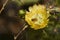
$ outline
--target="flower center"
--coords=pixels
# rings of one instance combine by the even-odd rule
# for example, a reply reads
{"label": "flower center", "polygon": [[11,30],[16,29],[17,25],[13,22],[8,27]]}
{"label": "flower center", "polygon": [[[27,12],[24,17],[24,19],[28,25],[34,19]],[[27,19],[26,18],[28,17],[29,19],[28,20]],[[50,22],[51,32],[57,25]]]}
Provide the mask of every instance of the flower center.
{"label": "flower center", "polygon": [[37,18],[32,19],[33,22],[36,22],[37,20]]}
{"label": "flower center", "polygon": [[33,23],[38,25],[43,22],[43,18],[41,17],[43,17],[41,13],[41,16],[40,14],[36,14],[32,17],[32,21],[35,22]]}

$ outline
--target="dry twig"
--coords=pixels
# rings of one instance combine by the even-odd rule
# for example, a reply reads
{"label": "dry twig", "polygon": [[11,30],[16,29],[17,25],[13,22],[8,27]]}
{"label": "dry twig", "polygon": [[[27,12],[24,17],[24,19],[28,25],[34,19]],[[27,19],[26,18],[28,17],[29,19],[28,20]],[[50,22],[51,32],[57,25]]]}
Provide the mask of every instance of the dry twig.
{"label": "dry twig", "polygon": [[6,0],[6,1],[3,5],[0,11],[0,15],[1,13],[4,9],[4,8],[6,5],[8,1],[9,0]]}

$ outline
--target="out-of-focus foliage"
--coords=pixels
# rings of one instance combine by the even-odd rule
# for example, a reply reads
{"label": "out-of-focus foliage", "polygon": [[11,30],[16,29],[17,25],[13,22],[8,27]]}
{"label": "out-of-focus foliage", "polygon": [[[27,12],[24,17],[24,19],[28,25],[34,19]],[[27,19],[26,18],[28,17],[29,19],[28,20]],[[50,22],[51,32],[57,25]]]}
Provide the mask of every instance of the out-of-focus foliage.
{"label": "out-of-focus foliage", "polygon": [[56,0],[56,3],[59,7],[60,5],[60,0]]}
{"label": "out-of-focus foliage", "polygon": [[[26,30],[26,40],[60,40],[60,12],[55,12],[55,10],[51,11],[51,16],[49,17],[50,20],[49,20],[49,23],[48,26],[45,28],[44,29],[40,29],[40,30],[33,30],[33,29],[29,28]],[[30,1],[27,1],[27,0],[25,1],[26,3],[29,3],[30,2],[31,3],[31,2],[35,2],[33,0],[32,1],[30,0]],[[56,1],[57,3],[56,5],[59,5],[59,3],[60,3],[59,0]],[[50,3],[52,3],[52,0],[50,1]],[[55,2],[54,0],[53,2]],[[54,5],[54,3],[52,5]],[[23,0],[22,0],[24,2]],[[37,2],[36,0],[35,0]],[[49,3],[49,2],[48,3]],[[51,5],[51,4],[50,4]]]}
{"label": "out-of-focus foliage", "polygon": [[[57,12],[55,10],[50,13],[52,15],[49,17],[50,20],[49,20],[49,23],[48,26],[45,28],[44,29],[34,30],[29,27],[27,28],[25,36],[26,35],[26,40],[60,40],[60,12]],[[38,0],[15,0],[15,2],[17,2],[18,5],[21,6],[21,5],[24,5],[24,4],[27,5],[28,4],[28,5],[32,3],[37,3],[38,2]],[[59,6],[60,5],[60,0],[56,0],[56,5],[58,5]],[[24,13],[23,10],[20,10],[19,13],[20,13],[19,15],[21,15],[21,14],[24,15]],[[52,2],[52,0],[50,2],[47,3],[51,3]],[[40,1],[40,0],[39,0]],[[54,2],[54,1],[53,1]],[[53,4],[52,4],[53,5]]]}
{"label": "out-of-focus foliage", "polygon": [[17,3],[18,3],[19,6],[25,5],[34,4],[32,3],[37,3],[39,1],[37,0],[11,0],[14,1]]}

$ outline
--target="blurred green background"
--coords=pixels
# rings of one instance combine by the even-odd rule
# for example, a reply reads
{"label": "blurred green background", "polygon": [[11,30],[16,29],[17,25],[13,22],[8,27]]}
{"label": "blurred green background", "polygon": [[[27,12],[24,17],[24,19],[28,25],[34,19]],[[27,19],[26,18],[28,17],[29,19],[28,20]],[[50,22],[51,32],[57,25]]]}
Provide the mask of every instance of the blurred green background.
{"label": "blurred green background", "polygon": [[[49,23],[46,28],[38,30],[34,30],[29,27],[26,29],[26,33],[25,34],[26,40],[60,40],[60,13],[58,12],[56,12],[52,11],[51,16],[48,18],[50,19]],[[47,5],[53,5],[60,6],[60,0],[18,0],[20,1],[17,0],[16,1],[20,6],[23,5],[38,4],[36,3],[43,4],[47,4],[45,5],[49,4]]]}
{"label": "blurred green background", "polygon": [[[24,32],[26,39],[27,40],[60,40],[60,12],[51,11],[53,12],[49,13],[52,15],[48,18],[50,19],[49,23],[46,28],[38,30],[34,30],[29,27],[27,28],[25,34]],[[16,2],[19,7],[20,5],[20,7],[24,5],[25,8],[26,5],[30,6],[32,4],[42,4],[46,5],[44,4],[49,5],[53,5],[60,6],[60,0],[11,0],[15,2]],[[21,9],[26,10],[24,8]],[[21,15],[20,13],[19,15]],[[27,9],[28,9],[28,8],[27,7]],[[23,11],[23,13],[24,13],[24,12]]]}

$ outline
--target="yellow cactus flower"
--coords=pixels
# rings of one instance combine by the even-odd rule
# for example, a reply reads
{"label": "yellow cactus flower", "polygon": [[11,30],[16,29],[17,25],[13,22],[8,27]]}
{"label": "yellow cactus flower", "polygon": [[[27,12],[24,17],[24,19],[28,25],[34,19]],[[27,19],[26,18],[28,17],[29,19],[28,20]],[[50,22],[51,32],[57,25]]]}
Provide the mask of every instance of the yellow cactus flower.
{"label": "yellow cactus flower", "polygon": [[43,5],[34,5],[33,7],[29,7],[29,13],[27,10],[25,17],[26,22],[32,27],[30,28],[34,28],[35,30],[45,28],[48,23],[49,19],[48,20],[49,15],[49,11],[47,11],[47,8]]}

